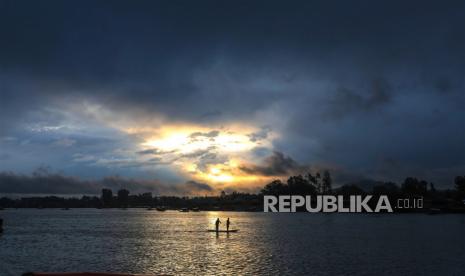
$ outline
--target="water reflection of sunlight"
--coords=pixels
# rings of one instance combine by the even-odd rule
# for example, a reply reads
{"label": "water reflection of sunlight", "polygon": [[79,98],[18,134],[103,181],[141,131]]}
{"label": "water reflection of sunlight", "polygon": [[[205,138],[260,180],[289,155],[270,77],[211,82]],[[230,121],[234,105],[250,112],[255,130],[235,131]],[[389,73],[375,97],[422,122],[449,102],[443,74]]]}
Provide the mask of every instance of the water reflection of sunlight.
{"label": "water reflection of sunlight", "polygon": [[[252,275],[262,269],[258,264],[264,262],[263,257],[268,256],[263,250],[264,244],[257,235],[256,214],[215,211],[192,213],[182,213],[174,211],[169,211],[161,213],[154,212],[149,214],[141,212],[137,224],[130,227],[140,233],[127,238],[135,242],[139,245],[130,247],[137,251],[127,252],[126,256],[130,255],[134,264],[138,266],[138,271],[143,271],[148,273],[181,274],[186,273],[202,275],[229,275],[241,272]],[[240,232],[232,234],[221,233],[217,235],[205,230],[215,228],[215,221],[218,217],[221,221],[220,229],[226,229],[225,221],[229,216],[232,222],[232,228],[240,229]],[[137,236],[140,240],[134,240]]]}

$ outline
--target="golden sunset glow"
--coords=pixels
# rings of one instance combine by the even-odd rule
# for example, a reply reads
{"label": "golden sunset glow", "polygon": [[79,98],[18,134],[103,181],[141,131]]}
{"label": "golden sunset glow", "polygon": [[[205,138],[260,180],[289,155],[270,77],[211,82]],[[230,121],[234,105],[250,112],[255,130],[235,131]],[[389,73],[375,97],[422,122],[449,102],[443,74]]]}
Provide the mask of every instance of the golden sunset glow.
{"label": "golden sunset glow", "polygon": [[214,147],[221,151],[232,152],[238,152],[252,149],[255,145],[255,143],[251,142],[246,133],[237,133],[230,131],[222,132],[215,130],[200,128],[194,128],[188,129],[184,128],[176,129],[169,128],[167,129],[162,129],[161,133],[156,136],[148,138],[146,142],[142,144],[145,147],[149,147],[156,148],[163,151],[170,151],[175,150],[185,154]]}
{"label": "golden sunset glow", "polygon": [[217,164],[213,164],[209,165],[207,169],[203,170],[197,169],[188,171],[195,179],[206,182],[211,183],[215,183],[223,185],[228,186],[227,184],[241,185],[245,186],[249,185],[253,185],[257,183],[261,183],[269,178],[261,176],[254,175],[245,173],[239,169],[239,165],[241,162],[237,160],[231,160],[225,163]]}
{"label": "golden sunset glow", "polygon": [[258,128],[250,126],[238,124],[233,124],[226,127],[222,126],[217,128],[209,128],[201,126],[183,125],[176,125],[166,126],[159,128],[138,128],[134,127],[124,130],[129,133],[143,135],[144,140],[140,145],[141,150],[145,150],[164,161],[175,165],[186,177],[211,184],[224,185],[232,184],[237,185],[247,185],[251,183],[261,182],[263,177],[245,173],[240,169],[240,165],[244,163],[243,160],[248,160],[253,157],[251,153],[254,148],[259,147],[269,147],[272,139],[251,139],[251,134],[259,130]]}

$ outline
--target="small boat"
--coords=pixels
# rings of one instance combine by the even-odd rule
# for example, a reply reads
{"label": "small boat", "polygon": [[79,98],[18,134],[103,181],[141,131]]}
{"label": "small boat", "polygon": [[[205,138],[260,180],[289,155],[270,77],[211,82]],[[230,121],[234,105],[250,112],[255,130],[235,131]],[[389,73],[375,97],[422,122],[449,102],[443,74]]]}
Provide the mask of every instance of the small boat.
{"label": "small boat", "polygon": [[162,211],[160,212],[166,211],[166,208],[163,206],[160,206],[156,207],[157,212],[158,211]]}
{"label": "small boat", "polygon": [[189,209],[187,208],[183,208],[179,209],[179,212],[189,212]]}
{"label": "small boat", "polygon": [[195,212],[199,212],[201,210],[197,207],[195,207],[191,209],[193,210],[191,211]]}
{"label": "small boat", "polygon": [[207,232],[211,232],[226,233],[235,233],[239,231],[238,229],[232,229],[228,231],[229,230],[220,230],[216,231],[215,229],[208,229]]}

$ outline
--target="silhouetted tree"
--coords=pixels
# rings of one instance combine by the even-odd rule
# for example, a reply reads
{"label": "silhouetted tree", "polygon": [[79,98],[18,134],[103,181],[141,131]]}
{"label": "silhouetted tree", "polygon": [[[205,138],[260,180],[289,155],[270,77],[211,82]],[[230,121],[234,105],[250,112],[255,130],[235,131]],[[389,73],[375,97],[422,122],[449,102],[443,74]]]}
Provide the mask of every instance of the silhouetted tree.
{"label": "silhouetted tree", "polygon": [[316,192],[318,192],[317,190],[317,186],[318,182],[317,178],[310,173],[307,174],[307,179],[309,183],[313,186]]}
{"label": "silhouetted tree", "polygon": [[313,185],[316,185],[316,178],[310,173],[308,173],[307,176],[308,181]]}
{"label": "silhouetted tree", "polygon": [[327,194],[332,192],[332,180],[329,171],[325,170],[323,174],[322,183],[322,192],[323,194]]}
{"label": "silhouetted tree", "polygon": [[322,193],[322,189],[321,176],[319,172],[317,172],[315,177],[316,181],[316,189],[317,193]]}
{"label": "silhouetted tree", "polygon": [[316,191],[313,185],[310,184],[307,179],[305,179],[302,175],[299,175],[295,176],[291,176],[287,181],[289,192],[289,194],[296,195],[311,195],[316,194]]}
{"label": "silhouetted tree", "polygon": [[276,196],[289,193],[288,188],[288,186],[284,184],[281,180],[275,180],[264,186],[265,187],[261,190],[261,194],[266,195],[274,195]]}
{"label": "silhouetted tree", "polygon": [[431,193],[435,193],[436,191],[434,184],[434,183],[431,182],[430,185],[430,191]]}
{"label": "silhouetted tree", "polygon": [[318,172],[314,175],[311,174],[313,173],[308,173],[307,175],[307,179],[310,184],[314,187],[316,193],[322,193],[322,187],[321,176],[319,172]]}
{"label": "silhouetted tree", "polygon": [[407,177],[404,181],[402,185],[402,192],[406,194],[413,195],[425,195],[427,192],[427,182],[423,180],[419,181],[417,178]]}

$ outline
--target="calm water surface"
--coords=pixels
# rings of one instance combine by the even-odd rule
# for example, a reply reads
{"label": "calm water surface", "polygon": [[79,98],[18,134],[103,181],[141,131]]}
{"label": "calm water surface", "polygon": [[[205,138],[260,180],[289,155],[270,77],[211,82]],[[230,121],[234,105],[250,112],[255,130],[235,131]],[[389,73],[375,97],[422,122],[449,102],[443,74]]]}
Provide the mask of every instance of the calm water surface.
{"label": "calm water surface", "polygon": [[[422,214],[391,215],[333,214],[315,214],[301,213],[295,214],[220,212],[181,213],[172,211],[160,212],[141,209],[115,210],[73,209],[68,211],[49,209],[0,210],[0,216],[4,219],[5,231],[0,237],[0,276],[18,275],[27,271],[52,271],[57,272],[86,271],[141,273],[163,273],[179,275],[398,275],[465,275],[465,215],[442,215],[430,216]],[[211,228],[216,217],[223,219],[231,217],[233,227],[241,230],[237,233],[215,235],[204,230]]]}

